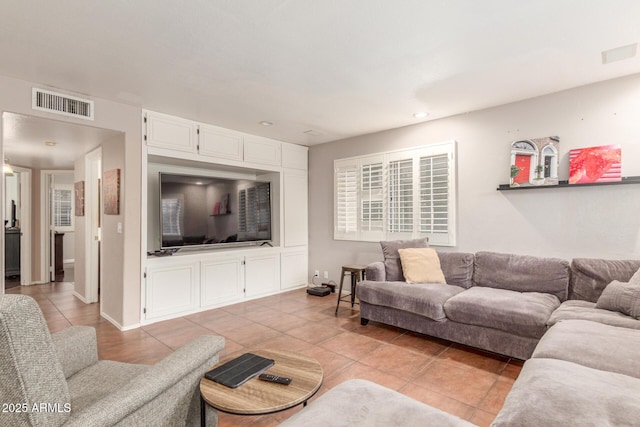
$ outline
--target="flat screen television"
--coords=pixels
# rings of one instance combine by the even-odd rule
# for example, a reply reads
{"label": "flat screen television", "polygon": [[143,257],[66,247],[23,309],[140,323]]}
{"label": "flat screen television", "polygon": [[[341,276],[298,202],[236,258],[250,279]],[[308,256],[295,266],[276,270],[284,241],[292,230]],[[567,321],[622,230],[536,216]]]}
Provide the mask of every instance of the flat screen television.
{"label": "flat screen television", "polygon": [[271,241],[271,202],[269,182],[201,176],[160,172],[160,208],[160,232],[162,249],[177,249],[186,247],[224,245],[256,244]]}

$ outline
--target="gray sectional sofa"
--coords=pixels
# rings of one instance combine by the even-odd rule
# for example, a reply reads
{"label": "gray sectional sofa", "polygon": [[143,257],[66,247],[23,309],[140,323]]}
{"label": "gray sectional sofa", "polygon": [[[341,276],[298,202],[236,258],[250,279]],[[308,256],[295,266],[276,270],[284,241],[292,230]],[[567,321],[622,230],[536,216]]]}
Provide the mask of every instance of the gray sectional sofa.
{"label": "gray sectional sofa", "polygon": [[[398,261],[388,257],[382,262],[376,262],[366,267],[366,279],[357,286],[362,324],[372,320],[525,360],[530,357],[537,343],[547,329],[547,321],[554,311],[567,299],[570,273],[569,262],[559,259],[484,252],[472,253],[438,253],[446,284],[410,284],[403,281],[402,270],[393,265]],[[398,247],[414,245],[413,241],[384,243]]]}
{"label": "gray sectional sofa", "polygon": [[[447,284],[409,284],[404,282],[392,250],[384,251],[386,263],[378,262],[367,267],[367,280],[358,284],[362,324],[373,320],[526,360],[522,369],[492,427],[582,426],[640,426],[640,260],[573,259],[570,263],[564,260],[482,252],[474,254],[438,253]],[[344,383],[330,391],[286,422],[287,426],[443,425],[468,426],[467,422],[374,384],[360,381]],[[346,420],[328,417],[348,401],[345,411],[355,415]],[[393,242],[396,248],[411,245],[416,242]],[[344,394],[354,396],[350,401]]]}

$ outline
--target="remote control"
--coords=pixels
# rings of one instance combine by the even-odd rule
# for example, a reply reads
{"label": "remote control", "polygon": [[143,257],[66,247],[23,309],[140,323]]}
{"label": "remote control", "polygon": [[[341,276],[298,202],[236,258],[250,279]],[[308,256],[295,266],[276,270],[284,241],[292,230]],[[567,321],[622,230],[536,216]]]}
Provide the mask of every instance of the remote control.
{"label": "remote control", "polygon": [[290,384],[292,380],[291,378],[267,374],[262,374],[257,377],[261,380],[265,381],[274,382],[286,385]]}

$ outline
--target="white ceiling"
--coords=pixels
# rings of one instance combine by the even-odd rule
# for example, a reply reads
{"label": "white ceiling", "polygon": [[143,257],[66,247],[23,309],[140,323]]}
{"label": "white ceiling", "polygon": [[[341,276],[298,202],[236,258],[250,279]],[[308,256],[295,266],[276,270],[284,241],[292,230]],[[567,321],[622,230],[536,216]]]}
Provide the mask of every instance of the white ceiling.
{"label": "white ceiling", "polygon": [[[3,145],[5,158],[10,165],[39,169],[66,170],[74,169],[74,162],[78,157],[119,136],[119,132],[35,117],[6,112],[2,114],[3,126]],[[46,145],[45,142],[54,142],[55,146]]]}
{"label": "white ceiling", "polygon": [[[542,0],[528,1],[500,0],[219,0],[176,2],[152,0],[66,0],[54,1],[3,1],[0,25],[0,74],[43,84],[299,144],[311,145],[498,105],[603,80],[640,72],[640,57],[603,65],[601,51],[640,41],[640,0]],[[412,115],[421,110],[430,114],[424,119],[415,119]],[[308,136],[307,130],[321,131],[321,136]],[[262,120],[274,122],[274,127],[260,126]]]}

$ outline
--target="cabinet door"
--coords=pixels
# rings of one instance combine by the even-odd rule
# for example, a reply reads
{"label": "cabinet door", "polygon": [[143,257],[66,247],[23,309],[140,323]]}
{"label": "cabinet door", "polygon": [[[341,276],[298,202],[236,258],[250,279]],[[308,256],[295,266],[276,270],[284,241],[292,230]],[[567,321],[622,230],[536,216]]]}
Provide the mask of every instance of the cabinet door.
{"label": "cabinet door", "polygon": [[234,160],[243,161],[243,138],[240,133],[217,127],[205,125],[201,125],[199,135],[199,153],[202,155]]}
{"label": "cabinet door", "polygon": [[163,148],[195,153],[196,151],[196,145],[197,127],[195,122],[159,113],[151,112],[147,112],[146,117],[147,121],[146,126],[146,140],[148,146]]}
{"label": "cabinet door", "polygon": [[298,251],[286,252],[281,253],[281,288],[282,290],[295,288],[308,285],[308,260],[307,249]]}
{"label": "cabinet door", "polygon": [[202,307],[217,305],[222,303],[240,300],[243,296],[244,280],[244,270],[242,262],[242,257],[222,257],[217,259],[203,260],[201,263],[201,303]]}
{"label": "cabinet door", "polygon": [[244,139],[244,161],[254,163],[270,165],[281,165],[281,142],[260,137],[250,136],[246,136]]}
{"label": "cabinet door", "polygon": [[285,247],[298,246],[306,246],[308,243],[308,191],[307,172],[296,170],[284,170],[284,179],[284,245]]}
{"label": "cabinet door", "polygon": [[282,166],[285,168],[292,168],[304,170],[308,170],[308,149],[309,148],[293,144],[283,143],[282,146]]}
{"label": "cabinet door", "polygon": [[267,254],[261,255],[250,255],[245,257],[245,296],[252,297],[275,292],[280,289],[280,254]]}
{"label": "cabinet door", "polygon": [[151,319],[159,317],[173,315],[194,310],[199,307],[199,262],[169,262],[168,265],[148,267],[146,285],[146,319]]}

